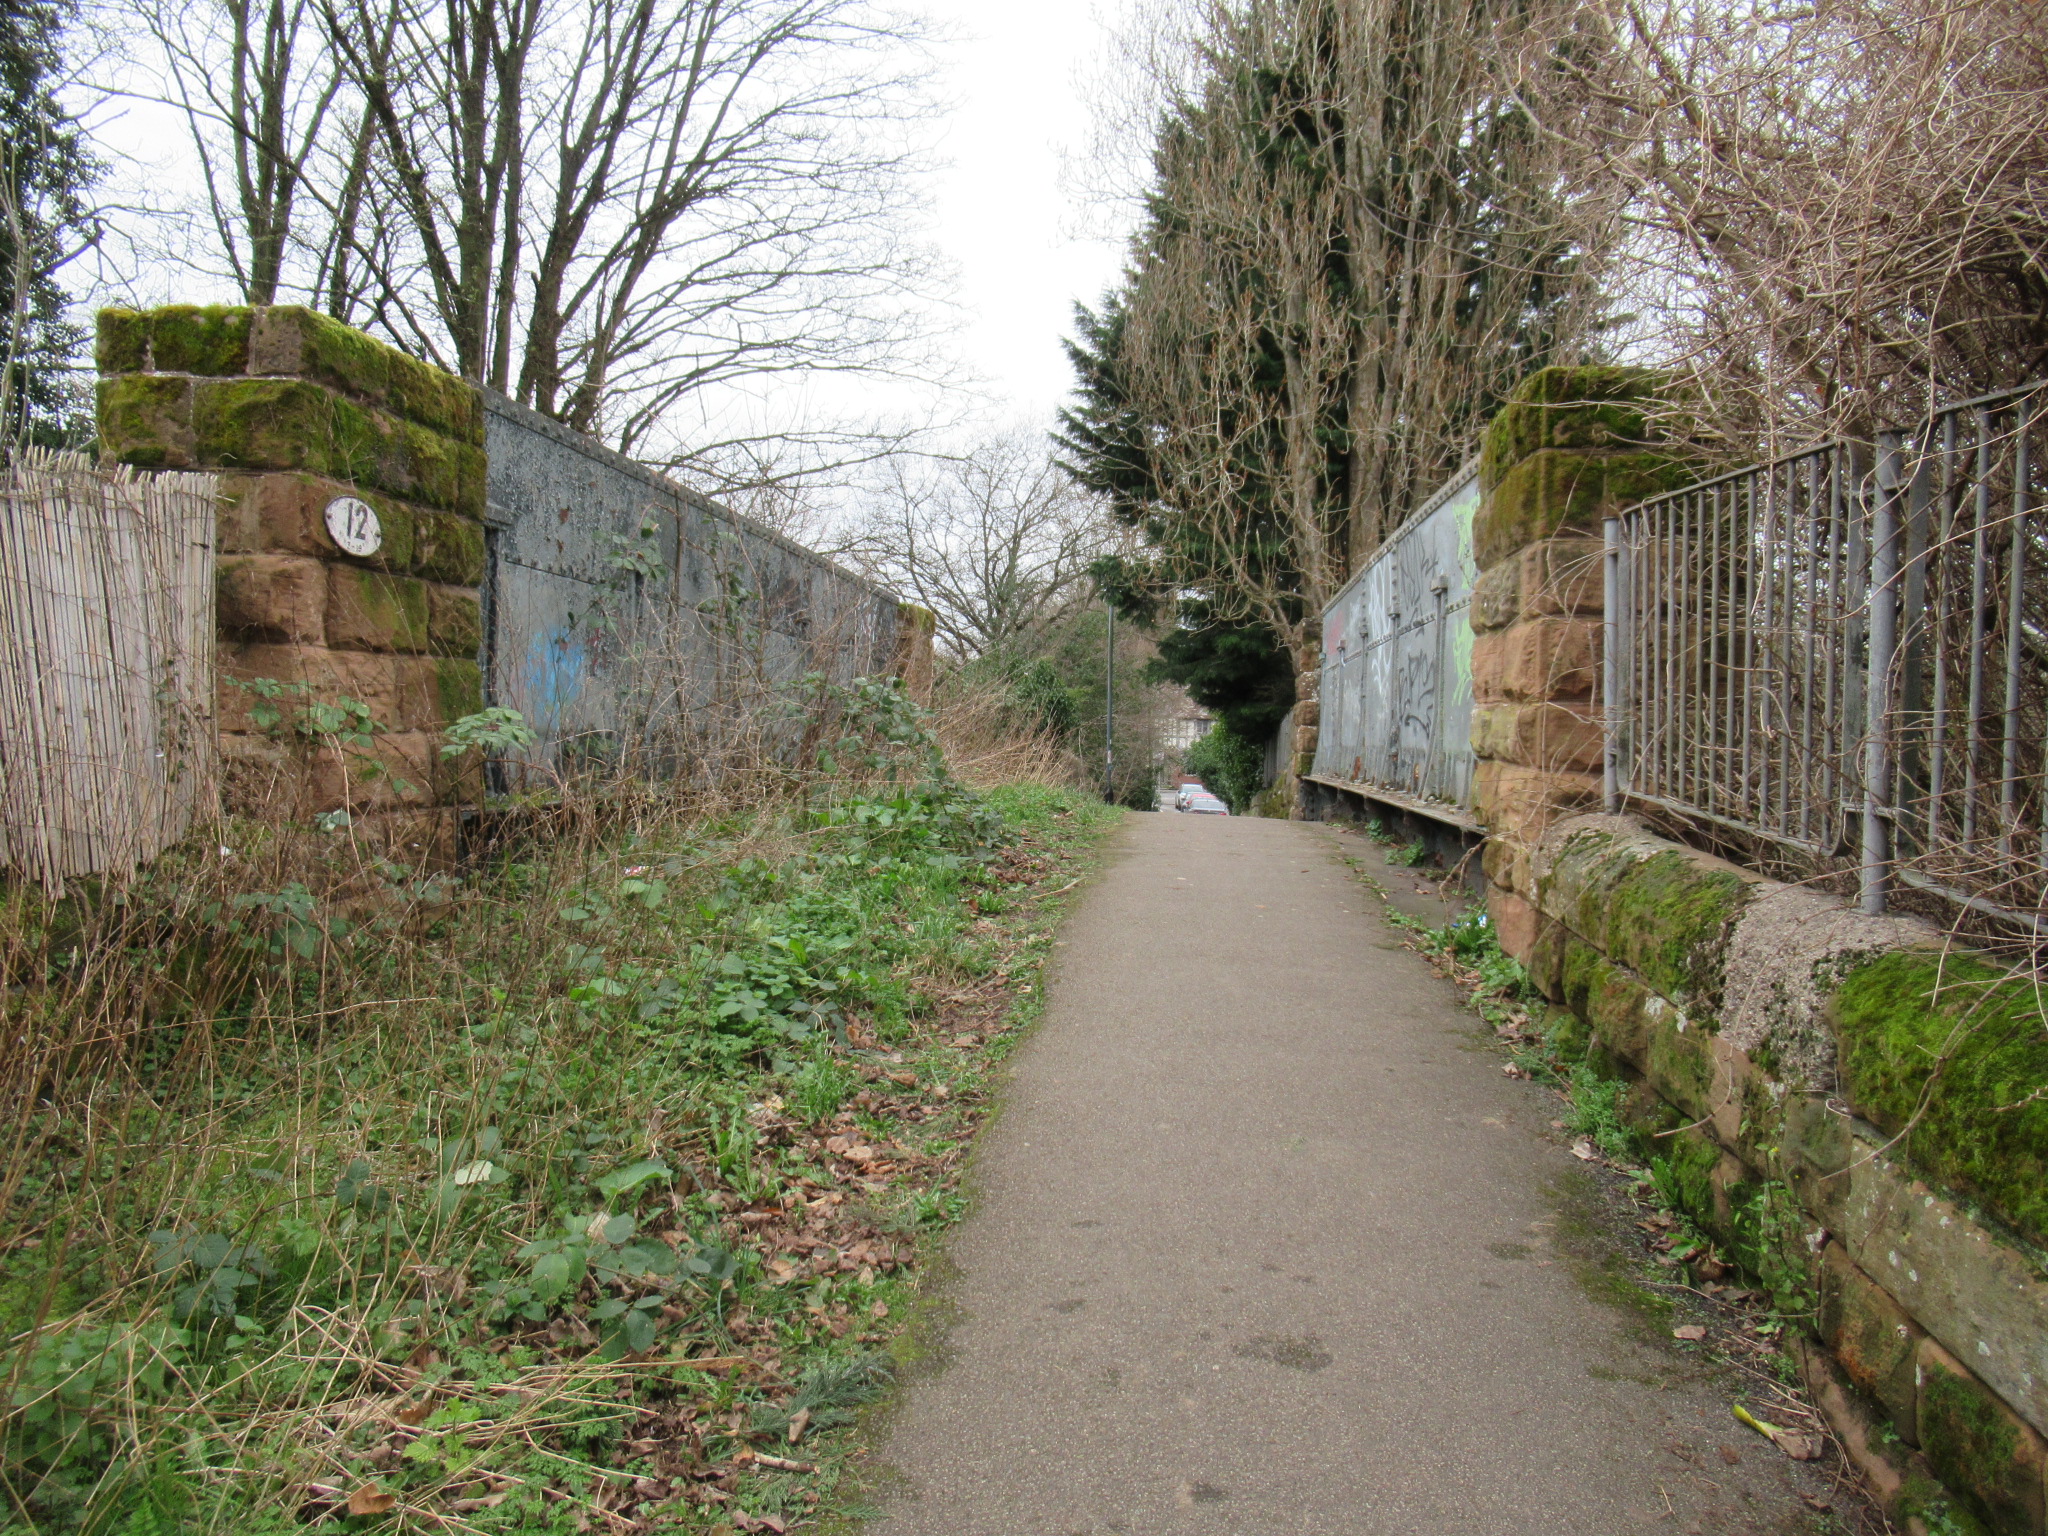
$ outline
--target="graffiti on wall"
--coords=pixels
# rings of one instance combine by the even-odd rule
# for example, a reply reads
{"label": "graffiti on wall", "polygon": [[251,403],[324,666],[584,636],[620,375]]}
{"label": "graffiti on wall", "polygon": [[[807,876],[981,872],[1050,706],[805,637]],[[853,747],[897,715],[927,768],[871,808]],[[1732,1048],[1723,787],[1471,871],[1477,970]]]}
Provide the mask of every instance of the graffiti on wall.
{"label": "graffiti on wall", "polygon": [[1467,469],[1443,487],[1397,530],[1325,610],[1320,722],[1314,777],[1380,787],[1418,798],[1469,808],[1474,759],[1470,747],[1472,634],[1467,616],[1477,572],[1472,550],[1472,524],[1480,499],[1476,469]]}

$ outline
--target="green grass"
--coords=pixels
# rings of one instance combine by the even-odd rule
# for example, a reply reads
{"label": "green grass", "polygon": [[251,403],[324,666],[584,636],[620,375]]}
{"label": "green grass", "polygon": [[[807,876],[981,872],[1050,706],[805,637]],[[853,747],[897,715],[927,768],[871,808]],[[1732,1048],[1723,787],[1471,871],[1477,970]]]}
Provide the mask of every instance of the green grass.
{"label": "green grass", "polygon": [[16,1023],[106,1009],[110,977],[135,990],[156,1021],[129,1050],[33,1100],[7,1173],[15,1191],[0,1236],[0,1306],[7,1310],[0,1485],[15,1528],[130,1536],[146,1532],[710,1530],[744,1515],[796,1521],[829,1504],[852,1413],[885,1384],[888,1335],[909,1311],[925,1241],[960,1216],[959,1165],[987,1103],[989,1072],[1036,1008],[1035,980],[1064,889],[1118,813],[1083,794],[1031,783],[972,793],[950,778],[914,717],[871,699],[835,748],[836,768],[752,803],[687,814],[657,800],[591,818],[581,835],[524,841],[387,920],[336,882],[308,876],[304,901],[177,904],[177,861],[132,892],[118,967],[103,965],[106,913],[94,908],[39,927],[40,985],[15,992]]}

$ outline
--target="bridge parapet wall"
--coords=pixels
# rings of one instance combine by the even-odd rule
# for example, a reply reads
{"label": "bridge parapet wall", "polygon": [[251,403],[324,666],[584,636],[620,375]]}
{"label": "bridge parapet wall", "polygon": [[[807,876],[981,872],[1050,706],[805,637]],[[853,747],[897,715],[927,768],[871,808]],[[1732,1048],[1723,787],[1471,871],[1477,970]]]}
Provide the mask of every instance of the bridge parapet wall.
{"label": "bridge parapet wall", "polygon": [[1654,377],[1618,368],[1538,373],[1489,427],[1474,540],[1482,570],[1472,606],[1476,809],[1487,826],[1488,912],[1500,941],[1554,1005],[1552,1033],[1599,1074],[1622,1081],[1624,1116],[1652,1149],[1659,1188],[1806,1326],[1796,1346],[1815,1396],[1847,1444],[1863,1448],[1879,1489],[1906,1530],[1978,1529],[2006,1536],[2048,1536],[2048,1046],[2035,982],[1958,949],[1918,918],[1862,916],[1834,897],[1774,880],[1655,834],[1630,816],[1600,814],[1601,519],[1691,478],[1684,455],[1656,438]]}

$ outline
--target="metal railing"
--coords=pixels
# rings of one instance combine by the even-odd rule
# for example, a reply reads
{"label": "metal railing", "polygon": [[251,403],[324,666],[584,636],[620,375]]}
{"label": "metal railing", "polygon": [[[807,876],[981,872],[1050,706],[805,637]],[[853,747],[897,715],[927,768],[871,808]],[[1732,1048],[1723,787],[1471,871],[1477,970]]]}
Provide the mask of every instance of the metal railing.
{"label": "metal railing", "polygon": [[2048,383],[2033,383],[1945,410],[1915,431],[1880,432],[1875,443],[1836,442],[1652,499],[1607,522],[1607,615],[1603,672],[1609,808],[1637,801],[1755,835],[1830,867],[1857,869],[1863,910],[1881,913],[1895,881],[2048,935],[2048,480]]}
{"label": "metal railing", "polygon": [[1476,466],[1468,466],[1447,482],[1392,534],[1325,609],[1320,695],[1320,720],[1313,776],[1332,783],[1372,785],[1425,804],[1442,804],[1469,813],[1475,761],[1470,738],[1473,703],[1471,660],[1473,637],[1467,616],[1477,572],[1472,549],[1472,522],[1481,498]]}

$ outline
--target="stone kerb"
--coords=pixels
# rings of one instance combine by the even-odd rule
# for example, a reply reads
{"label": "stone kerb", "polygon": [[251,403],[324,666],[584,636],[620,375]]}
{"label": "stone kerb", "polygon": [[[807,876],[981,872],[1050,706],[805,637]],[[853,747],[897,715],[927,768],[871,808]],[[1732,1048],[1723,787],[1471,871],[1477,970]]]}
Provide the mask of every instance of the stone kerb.
{"label": "stone kerb", "polygon": [[[437,737],[446,724],[481,707],[479,588],[484,575],[484,420],[478,392],[467,383],[303,307],[169,307],[149,311],[103,310],[98,317],[98,426],[103,453],[136,466],[214,469],[222,475],[217,602],[221,680],[219,704],[224,793],[232,811],[303,813],[339,809],[375,813],[422,852],[443,852],[450,828],[442,808],[467,797],[470,788],[439,759]],[[355,699],[368,706],[377,727],[369,753],[324,751],[303,759],[251,718],[257,699],[241,684],[264,678],[306,688],[305,700]],[[325,509],[342,496],[358,498],[375,509],[380,540],[371,554],[350,554],[330,536]]]}
{"label": "stone kerb", "polygon": [[1884,1423],[1902,1444],[1889,1501],[1910,1530],[1979,1528],[1935,1519],[1941,1482],[1998,1536],[2043,1536],[2048,1518],[2048,1101],[2048,1048],[2034,983],[1954,950],[1929,923],[1903,916],[1868,918],[1825,894],[1784,885],[1655,836],[1627,817],[1588,815],[1555,819],[1529,862],[1541,927],[1529,955],[1532,980],[1576,1017],[1592,1066],[1626,1082],[1626,1117],[1656,1139],[1659,1186],[1744,1267],[1806,1292],[1824,1354],[1807,1355],[1822,1405]]}
{"label": "stone kerb", "polygon": [[1690,474],[1683,458],[1662,442],[1652,417],[1659,380],[1643,371],[1618,368],[1550,368],[1529,378],[1488,426],[1481,460],[1483,500],[1474,520],[1474,551],[1481,570],[1471,603],[1475,810],[1490,832],[1485,854],[1489,909],[1503,948],[1526,961],[1538,937],[1540,921],[1529,871],[1529,856],[1552,820],[1597,806],[1602,737],[1595,707],[1602,600],[1600,520],[1617,509],[1682,483]]}

